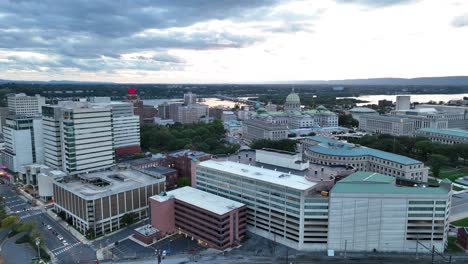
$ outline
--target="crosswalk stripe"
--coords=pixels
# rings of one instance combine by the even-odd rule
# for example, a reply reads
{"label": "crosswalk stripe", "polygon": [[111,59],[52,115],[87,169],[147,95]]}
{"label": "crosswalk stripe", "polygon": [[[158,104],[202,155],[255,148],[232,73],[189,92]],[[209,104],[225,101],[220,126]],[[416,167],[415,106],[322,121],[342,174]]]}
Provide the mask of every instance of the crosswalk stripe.
{"label": "crosswalk stripe", "polygon": [[81,242],[77,242],[73,244],[61,249],[60,250],[53,253],[56,256],[61,254],[78,245],[82,243]]}

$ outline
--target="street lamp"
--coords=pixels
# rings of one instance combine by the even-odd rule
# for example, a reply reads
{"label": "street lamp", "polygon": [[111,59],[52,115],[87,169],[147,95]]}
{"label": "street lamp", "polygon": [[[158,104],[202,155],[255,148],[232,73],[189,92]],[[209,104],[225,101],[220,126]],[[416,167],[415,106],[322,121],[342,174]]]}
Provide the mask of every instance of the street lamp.
{"label": "street lamp", "polygon": [[41,261],[40,251],[40,247],[38,246],[40,246],[40,242],[41,242],[39,238],[36,238],[35,243],[37,247],[38,251],[39,261]]}
{"label": "street lamp", "polygon": [[157,263],[160,264],[161,262],[161,251],[160,249],[156,249],[155,252],[155,254],[157,259]]}

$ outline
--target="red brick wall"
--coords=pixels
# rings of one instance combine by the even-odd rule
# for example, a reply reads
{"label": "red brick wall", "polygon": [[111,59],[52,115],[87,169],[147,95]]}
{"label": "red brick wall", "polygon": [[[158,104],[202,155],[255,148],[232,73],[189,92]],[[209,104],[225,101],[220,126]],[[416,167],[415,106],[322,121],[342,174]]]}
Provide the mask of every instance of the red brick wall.
{"label": "red brick wall", "polygon": [[115,151],[116,155],[119,156],[129,154],[133,154],[140,153],[141,151],[141,147],[139,146],[128,146],[124,147],[116,148]]}
{"label": "red brick wall", "polygon": [[468,250],[468,233],[464,228],[460,228],[458,229],[457,238],[457,243],[461,246],[466,250]]}
{"label": "red brick wall", "polygon": [[166,201],[162,202],[156,201],[153,199],[149,199],[150,203],[151,219],[151,225],[161,231],[162,236],[171,233],[175,232],[176,228],[175,227],[175,207],[174,203],[175,203],[174,199],[170,199]]}

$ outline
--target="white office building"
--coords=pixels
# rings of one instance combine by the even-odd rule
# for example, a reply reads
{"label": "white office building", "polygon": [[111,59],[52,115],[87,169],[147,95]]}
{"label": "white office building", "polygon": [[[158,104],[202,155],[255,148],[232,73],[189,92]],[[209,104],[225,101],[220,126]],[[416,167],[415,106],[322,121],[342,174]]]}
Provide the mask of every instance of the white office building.
{"label": "white office building", "polygon": [[121,102],[111,101],[109,97],[95,97],[91,99],[91,104],[95,106],[110,107],[112,116],[112,130],[114,147],[117,154],[128,152],[140,152],[140,129],[139,116],[133,114],[133,104],[126,102]]}
{"label": "white office building", "polygon": [[93,105],[87,102],[74,102],[64,101],[55,106],[48,106],[44,107],[44,130],[47,134],[45,137],[45,147],[46,151],[45,160],[46,165],[62,170],[70,174],[75,174],[109,168],[115,164],[114,159],[114,153],[112,127],[111,108],[107,106],[99,106]]}
{"label": "white office building", "polygon": [[246,140],[251,142],[255,140],[267,139],[270,140],[278,140],[287,139],[288,129],[286,125],[282,125],[266,122],[259,120],[247,120],[242,122],[243,131],[243,135]]}
{"label": "white office building", "polygon": [[302,153],[300,152],[291,152],[279,150],[271,149],[263,148],[265,149],[257,150],[255,152],[255,161],[261,163],[267,164],[299,171],[304,171],[309,169],[309,161],[303,160]]}
{"label": "white office building", "polygon": [[38,95],[32,96],[28,96],[23,93],[18,94],[8,94],[7,97],[8,106],[10,115],[21,116],[37,116],[41,114],[42,110],[42,106],[45,105],[45,98]]}
{"label": "white office building", "polygon": [[295,175],[229,161],[208,160],[198,164],[196,172],[196,180],[192,182],[197,188],[247,205],[247,222],[249,231],[284,245],[300,250],[325,250],[327,246],[328,216],[328,198],[320,196],[314,188],[317,184],[307,180],[302,176]]}
{"label": "white office building", "polygon": [[42,126],[42,121],[40,117],[13,116],[6,119],[5,127],[3,127],[4,147],[2,151],[2,164],[8,168],[11,172],[18,172],[21,166],[33,163],[40,163],[44,161],[43,137]]}
{"label": "white office building", "polygon": [[370,132],[380,134],[388,134],[396,136],[413,136],[415,131],[414,124],[413,120],[404,117],[396,116],[389,116],[383,115],[372,114],[368,115],[359,115],[359,129],[366,132]]}
{"label": "white office building", "polygon": [[366,251],[371,252],[375,250],[381,252],[416,252],[419,246],[419,252],[429,253],[433,245],[440,253],[446,249],[451,199],[451,183],[441,183],[441,187],[417,186],[406,186],[398,184],[395,178],[376,173],[358,172],[338,182],[332,189],[330,193],[329,216],[328,248],[337,251]]}
{"label": "white office building", "polygon": [[378,115],[378,112],[375,110],[370,108],[364,107],[356,107],[349,110],[349,111],[353,118],[354,119],[360,122],[360,117],[364,115]]}
{"label": "white office building", "polygon": [[410,96],[408,95],[398,95],[396,98],[396,110],[409,110],[411,106]]}

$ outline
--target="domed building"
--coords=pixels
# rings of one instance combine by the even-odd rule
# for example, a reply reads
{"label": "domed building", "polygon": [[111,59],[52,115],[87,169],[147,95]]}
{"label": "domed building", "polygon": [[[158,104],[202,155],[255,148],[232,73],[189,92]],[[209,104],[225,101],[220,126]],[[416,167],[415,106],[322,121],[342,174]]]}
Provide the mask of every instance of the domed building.
{"label": "domed building", "polygon": [[264,121],[264,122],[279,125],[287,125],[289,129],[311,128],[324,127],[334,127],[338,126],[338,116],[324,107],[325,106],[320,106],[315,109],[304,111],[301,110],[300,96],[293,90],[287,97],[284,106],[284,111],[272,111],[267,108],[258,108],[253,118]]}
{"label": "domed building", "polygon": [[301,111],[301,107],[300,98],[298,94],[294,92],[294,88],[291,93],[286,97],[286,100],[284,106],[284,110],[287,111]]}

